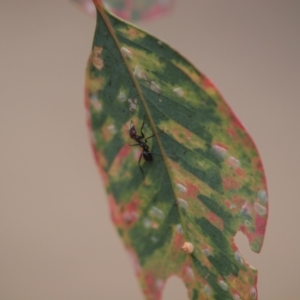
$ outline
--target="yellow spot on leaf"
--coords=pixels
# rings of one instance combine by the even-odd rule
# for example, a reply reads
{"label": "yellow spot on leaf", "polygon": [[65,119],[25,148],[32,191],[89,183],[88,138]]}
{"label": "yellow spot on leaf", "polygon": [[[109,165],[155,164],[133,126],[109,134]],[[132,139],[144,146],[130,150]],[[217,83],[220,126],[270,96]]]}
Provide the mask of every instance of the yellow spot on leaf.
{"label": "yellow spot on leaf", "polygon": [[104,64],[103,60],[100,56],[102,51],[103,51],[103,47],[99,47],[95,46],[94,47],[92,55],[92,62],[95,68],[98,68],[96,69],[101,70],[103,68]]}

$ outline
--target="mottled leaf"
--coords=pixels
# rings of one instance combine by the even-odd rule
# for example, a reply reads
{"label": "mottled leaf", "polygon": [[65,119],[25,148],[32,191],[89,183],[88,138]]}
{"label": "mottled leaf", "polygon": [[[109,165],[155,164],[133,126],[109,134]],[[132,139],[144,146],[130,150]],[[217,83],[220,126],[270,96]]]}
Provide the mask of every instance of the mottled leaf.
{"label": "mottled leaf", "polygon": [[[163,42],[139,29],[103,11],[99,1],[94,0],[98,10],[96,31],[87,70],[86,89],[86,105],[92,143],[96,160],[107,190],[112,219],[134,264],[135,271],[146,299],[161,299],[163,287],[168,277],[175,275],[181,277],[187,288],[190,299],[214,299],[218,300],[257,299],[257,271],[246,263],[234,242],[235,233],[240,230],[246,235],[253,251],[259,252],[262,246],[266,226],[268,206],[264,172],[256,147],[248,134],[211,82],[179,54]],[[153,162],[141,159],[142,174],[138,164],[142,147],[129,145],[137,143],[129,136],[129,130],[133,125],[139,135],[142,125],[145,119],[143,131],[146,137],[153,135],[147,142],[153,157]]]}
{"label": "mottled leaf", "polygon": [[[174,0],[163,0],[165,1],[157,0],[104,0],[103,2],[106,6],[107,10],[108,9],[118,16],[126,20],[147,20],[164,14],[170,10],[173,6]],[[84,12],[94,17],[96,13],[95,7],[92,0],[70,0],[79,6]]]}

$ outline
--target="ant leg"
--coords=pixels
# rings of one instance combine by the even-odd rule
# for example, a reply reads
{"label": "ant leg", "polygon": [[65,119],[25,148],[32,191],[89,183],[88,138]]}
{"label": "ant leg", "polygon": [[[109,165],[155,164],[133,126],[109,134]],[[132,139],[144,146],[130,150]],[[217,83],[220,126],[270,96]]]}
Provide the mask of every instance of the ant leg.
{"label": "ant leg", "polygon": [[129,144],[129,146],[138,146],[140,144]]}
{"label": "ant leg", "polygon": [[154,134],[146,138],[145,139],[145,143],[147,143],[147,140],[155,136],[156,135],[158,134]]}
{"label": "ant leg", "polygon": [[143,178],[144,180],[145,178],[144,172],[140,164],[142,156],[143,156],[143,151],[142,151],[139,158],[138,163],[138,165],[141,171]]}
{"label": "ant leg", "polygon": [[144,116],[142,125],[140,130],[141,134],[141,139],[145,138],[144,137],[144,135],[142,131],[145,123],[146,113]]}
{"label": "ant leg", "polygon": [[144,126],[146,115],[145,113],[144,115],[143,122],[140,130],[142,131]]}
{"label": "ant leg", "polygon": [[162,132],[164,131],[162,130],[160,130],[160,132],[154,134],[146,138],[145,139],[145,143],[147,143],[147,140],[155,136],[156,135],[161,133]]}
{"label": "ant leg", "polygon": [[[148,152],[151,154],[157,154],[163,156],[163,154],[156,152]],[[168,157],[172,158],[176,160],[178,158],[170,155],[165,155]]]}

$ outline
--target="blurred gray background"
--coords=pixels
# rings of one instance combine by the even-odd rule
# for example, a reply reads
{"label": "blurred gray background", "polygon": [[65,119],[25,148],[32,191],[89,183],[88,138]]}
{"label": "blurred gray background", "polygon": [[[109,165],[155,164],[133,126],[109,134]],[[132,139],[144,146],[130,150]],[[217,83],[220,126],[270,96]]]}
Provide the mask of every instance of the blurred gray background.
{"label": "blurred gray background", "polygon": [[[15,0],[0,0],[0,232],[0,300],[46,300],[143,299],[129,260],[110,221],[105,193],[92,156],[86,127],[83,100],[84,72],[92,41],[95,21],[82,13],[67,0]],[[178,0],[174,11],[166,17],[150,22],[138,23],[141,27],[169,43],[191,61],[214,82],[255,140],[263,160],[269,185],[270,214],[264,246],[260,255],[252,253],[244,236],[238,235],[237,242],[249,263],[259,270],[259,299],[264,300],[300,300],[300,237],[300,182],[300,101],[299,97],[300,63],[300,1],[280,0],[234,0]],[[172,278],[165,289],[164,300],[188,300],[182,282]]]}

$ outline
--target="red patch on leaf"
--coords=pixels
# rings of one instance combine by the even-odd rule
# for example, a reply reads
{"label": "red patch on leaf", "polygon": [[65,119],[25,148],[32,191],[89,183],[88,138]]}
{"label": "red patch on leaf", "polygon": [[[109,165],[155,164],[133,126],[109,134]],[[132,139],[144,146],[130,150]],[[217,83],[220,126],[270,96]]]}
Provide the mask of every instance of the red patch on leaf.
{"label": "red patch on leaf", "polygon": [[234,170],[237,175],[242,178],[245,178],[246,176],[246,174],[245,170],[244,170],[241,168],[237,168]]}
{"label": "red patch on leaf", "polygon": [[224,205],[225,204],[227,208],[231,208],[232,203],[231,202],[231,201],[227,199],[224,201]]}
{"label": "red patch on leaf", "polygon": [[218,103],[218,109],[223,116],[226,116],[231,113],[230,109],[227,104],[222,101]]}
{"label": "red patch on leaf", "polygon": [[190,183],[186,183],[187,193],[188,197],[195,198],[199,193],[200,195],[200,191],[198,187]]}
{"label": "red patch on leaf", "polygon": [[120,168],[121,170],[126,159],[129,155],[131,150],[129,145],[125,144],[119,151],[116,157],[115,157],[113,162],[111,166],[111,171],[110,169],[111,174],[115,174],[116,175],[120,174],[119,172]]}
{"label": "red patch on leaf", "polygon": [[138,276],[140,274],[141,270],[141,268],[138,257],[136,253],[133,249],[129,248],[127,248],[128,253],[131,261],[133,265],[135,273]]}
{"label": "red patch on leaf", "polygon": [[130,146],[128,145],[124,145],[119,152],[117,156],[120,159],[126,158],[128,157],[131,150]]}
{"label": "red patch on leaf", "polygon": [[187,260],[182,266],[180,270],[180,277],[185,281],[192,283],[194,282],[195,276],[193,269],[191,266],[191,264],[190,259],[187,259]]}
{"label": "red patch on leaf", "polygon": [[232,239],[231,242],[231,247],[233,251],[234,252],[239,250],[237,246],[234,241],[234,239]]}
{"label": "red patch on leaf", "polygon": [[133,225],[137,220],[139,217],[138,209],[140,202],[140,201],[137,194],[135,194],[131,201],[127,204],[120,207],[121,215],[122,215],[123,225],[125,227],[129,227]]}
{"label": "red patch on leaf", "polygon": [[206,217],[213,225],[221,230],[225,229],[224,228],[224,223],[222,219],[212,212],[210,210],[207,215],[206,216]]}
{"label": "red patch on leaf", "polygon": [[216,88],[214,84],[213,84],[211,80],[210,80],[206,77],[204,77],[202,83],[204,88],[211,88],[215,90],[216,90]]}
{"label": "red patch on leaf", "polygon": [[265,217],[259,216],[261,215],[256,214],[255,217],[255,222],[256,234],[259,235],[264,236],[266,228],[267,218]]}
{"label": "red patch on leaf", "polygon": [[111,194],[109,194],[108,197],[109,206],[110,210],[111,218],[113,222],[116,226],[121,226],[122,224],[122,220],[118,205],[116,203],[114,196]]}
{"label": "red patch on leaf", "polygon": [[246,226],[242,224],[243,225],[240,225],[239,229],[242,233],[247,234],[247,227]]}
{"label": "red patch on leaf", "polygon": [[101,163],[99,162],[98,158],[96,159],[97,163],[98,169],[104,183],[105,187],[108,187],[109,185],[109,179],[107,175],[107,174],[103,168]]}
{"label": "red patch on leaf", "polygon": [[233,127],[229,127],[231,128],[228,128],[227,132],[229,136],[230,136],[235,140],[236,140],[238,136],[235,128]]}
{"label": "red patch on leaf", "polygon": [[234,195],[232,201],[233,199],[233,203],[237,206],[235,207],[241,208],[245,203],[246,202],[244,198]]}
{"label": "red patch on leaf", "polygon": [[174,238],[174,245],[176,249],[180,249],[182,246],[184,242],[184,240],[183,235],[177,232],[176,231]]}
{"label": "red patch on leaf", "polygon": [[226,177],[228,178],[223,178],[222,180],[224,189],[227,190],[237,190],[240,186],[240,185],[235,179],[231,177]]}
{"label": "red patch on leaf", "polygon": [[162,291],[164,287],[165,282],[162,280],[157,279],[156,276],[150,273],[149,273],[145,275],[145,283],[146,287],[144,288],[144,292],[147,299],[161,299],[162,293]]}
{"label": "red patch on leaf", "polygon": [[109,204],[111,215],[112,220],[115,225],[119,227],[126,228],[130,227],[131,226],[136,222],[139,217],[138,208],[140,202],[137,196],[134,197],[131,202],[119,206],[116,202],[113,195],[111,193],[109,196]]}
{"label": "red patch on leaf", "polygon": [[242,143],[245,148],[249,148],[249,149],[253,148],[254,145],[252,140],[250,139],[248,135],[245,135],[242,139]]}
{"label": "red patch on leaf", "polygon": [[231,112],[231,122],[233,126],[233,127],[241,129],[241,132],[242,130],[245,134],[246,132],[246,131],[243,125],[234,114],[235,113]]}
{"label": "red patch on leaf", "polygon": [[101,129],[102,136],[106,142],[110,141],[112,138],[112,132],[107,128],[110,126],[103,126]]}
{"label": "red patch on leaf", "polygon": [[259,157],[255,157],[254,159],[253,157],[252,164],[255,170],[259,170],[258,171],[263,173],[264,171],[262,163]]}

